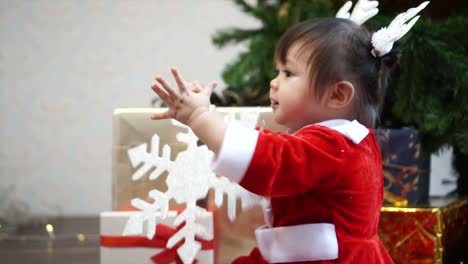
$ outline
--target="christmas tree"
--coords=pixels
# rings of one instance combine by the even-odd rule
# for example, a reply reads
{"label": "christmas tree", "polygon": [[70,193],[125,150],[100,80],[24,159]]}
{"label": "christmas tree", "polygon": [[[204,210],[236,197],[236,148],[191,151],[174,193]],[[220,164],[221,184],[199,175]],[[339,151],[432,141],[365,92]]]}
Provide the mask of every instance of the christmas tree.
{"label": "christmas tree", "polygon": [[[421,131],[424,150],[435,153],[444,147],[452,146],[455,154],[455,167],[459,174],[458,193],[467,194],[468,158],[468,19],[466,6],[458,6],[453,2],[447,1],[444,7],[451,6],[456,12],[435,6],[439,12],[427,10],[410,33],[394,45],[403,51],[401,65],[402,71],[395,73],[389,86],[379,126],[394,128],[405,127],[413,127]],[[253,5],[244,0],[233,0],[244,12],[262,22],[260,28],[250,29],[231,28],[218,31],[213,37],[213,43],[221,48],[233,44],[247,42],[249,49],[239,54],[237,59],[226,66],[222,76],[228,87],[223,92],[222,96],[213,95],[213,101],[216,105],[231,106],[250,106],[269,105],[269,83],[276,73],[273,59],[275,44],[286,29],[299,21],[319,17],[334,16],[344,1],[318,0],[259,0]],[[365,25],[371,32],[387,25],[398,13],[406,10],[409,6],[393,1],[380,1],[380,14],[369,21]]]}

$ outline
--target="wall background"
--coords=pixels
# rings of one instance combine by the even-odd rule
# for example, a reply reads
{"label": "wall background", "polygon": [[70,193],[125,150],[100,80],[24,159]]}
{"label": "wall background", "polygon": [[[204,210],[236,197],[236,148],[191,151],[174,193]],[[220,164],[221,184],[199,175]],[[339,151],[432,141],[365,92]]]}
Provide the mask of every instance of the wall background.
{"label": "wall background", "polygon": [[[240,11],[231,1],[225,0],[68,0],[64,1],[52,0],[0,0],[0,134],[0,193],[4,204],[21,204],[33,215],[91,215],[111,208],[111,167],[112,113],[115,107],[149,107],[154,96],[149,87],[156,73],[169,78],[169,66],[178,65],[187,79],[196,79],[204,83],[214,80],[222,81],[220,76],[224,66],[235,57],[242,47],[232,47],[218,51],[211,43],[211,35],[217,30],[231,26],[254,27],[258,23]],[[449,155],[444,155],[433,162],[434,171],[433,182],[440,182],[440,178],[449,178]],[[442,194],[448,191],[437,184],[431,184],[431,194]]]}

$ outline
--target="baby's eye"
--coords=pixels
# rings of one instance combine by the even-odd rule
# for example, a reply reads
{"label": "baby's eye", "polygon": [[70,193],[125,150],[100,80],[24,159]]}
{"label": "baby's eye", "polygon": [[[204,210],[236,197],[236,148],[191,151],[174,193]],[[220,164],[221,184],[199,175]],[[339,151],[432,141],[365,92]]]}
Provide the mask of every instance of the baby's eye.
{"label": "baby's eye", "polygon": [[283,70],[283,72],[286,76],[287,77],[291,77],[292,75],[292,73],[291,72],[287,70]]}

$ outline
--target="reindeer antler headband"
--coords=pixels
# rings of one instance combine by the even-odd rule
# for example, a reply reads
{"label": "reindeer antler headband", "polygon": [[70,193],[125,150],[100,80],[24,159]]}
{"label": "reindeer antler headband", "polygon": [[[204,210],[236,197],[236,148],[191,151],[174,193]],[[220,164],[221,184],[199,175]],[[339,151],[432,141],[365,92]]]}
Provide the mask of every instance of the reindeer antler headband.
{"label": "reindeer antler headband", "polygon": [[349,12],[352,6],[352,1],[346,2],[338,11],[336,15],[337,18],[349,19],[360,25],[378,13],[378,1],[358,0],[351,14]]}
{"label": "reindeer antler headband", "polygon": [[[372,35],[372,42],[373,48],[371,52],[374,57],[380,57],[390,52],[394,43],[402,37],[412,28],[419,18],[419,16],[415,16],[428,5],[430,1],[426,1],[415,8],[411,8],[405,12],[400,14],[392,21],[388,27],[383,27]],[[352,5],[351,1],[346,2],[339,10],[335,17],[349,19],[360,25],[378,13],[378,8],[377,10],[378,1],[358,0],[351,14],[349,12]],[[405,24],[408,20],[409,22]]]}

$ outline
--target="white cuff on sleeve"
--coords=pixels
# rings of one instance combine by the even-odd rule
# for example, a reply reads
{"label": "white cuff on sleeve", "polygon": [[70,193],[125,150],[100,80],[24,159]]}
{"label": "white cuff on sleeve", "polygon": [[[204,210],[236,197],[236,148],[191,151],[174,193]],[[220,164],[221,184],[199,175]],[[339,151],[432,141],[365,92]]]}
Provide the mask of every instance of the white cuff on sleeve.
{"label": "white cuff on sleeve", "polygon": [[329,223],[317,223],[313,224],[309,224],[271,228],[261,227],[256,229],[255,233],[259,249],[263,257],[270,263],[284,263],[310,261],[327,260],[337,259],[339,249],[334,225]]}
{"label": "white cuff on sleeve", "polygon": [[254,153],[259,134],[257,130],[247,128],[236,122],[229,122],[220,151],[213,161],[212,168],[217,175],[228,177],[231,181],[238,183],[241,181],[250,163]]}

